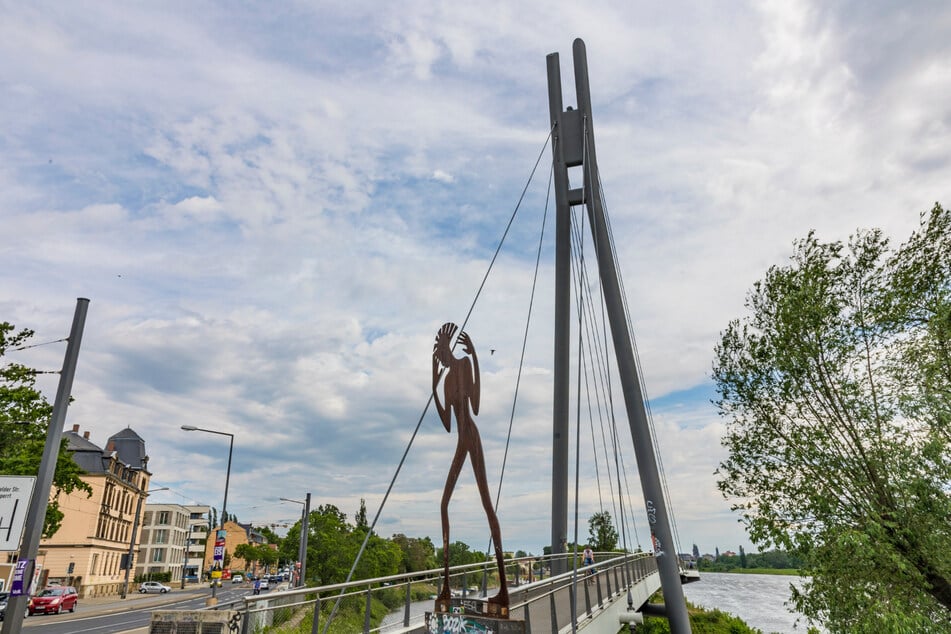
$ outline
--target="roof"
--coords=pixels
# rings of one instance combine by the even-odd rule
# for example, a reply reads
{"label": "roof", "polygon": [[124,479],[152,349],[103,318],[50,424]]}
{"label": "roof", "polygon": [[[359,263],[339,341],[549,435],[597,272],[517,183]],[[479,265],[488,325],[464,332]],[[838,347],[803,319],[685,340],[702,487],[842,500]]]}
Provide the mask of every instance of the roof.
{"label": "roof", "polygon": [[119,459],[124,463],[135,469],[142,469],[146,468],[148,461],[148,457],[145,451],[145,442],[135,431],[128,427],[108,438],[107,448],[113,447],[117,452]]}
{"label": "roof", "polygon": [[66,430],[63,434],[67,441],[67,449],[72,452],[72,456],[77,465],[84,471],[90,474],[100,474],[106,472],[106,468],[103,462],[104,450],[96,445],[76,432]]}

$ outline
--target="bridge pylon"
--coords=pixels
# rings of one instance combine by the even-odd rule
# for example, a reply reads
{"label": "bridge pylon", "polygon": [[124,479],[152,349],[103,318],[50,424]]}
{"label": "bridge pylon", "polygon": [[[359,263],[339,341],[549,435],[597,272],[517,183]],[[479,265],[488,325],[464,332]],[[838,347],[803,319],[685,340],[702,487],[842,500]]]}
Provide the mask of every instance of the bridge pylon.
{"label": "bridge pylon", "polygon": [[[689,634],[691,630],[681,583],[678,558],[659,472],[652,431],[647,415],[615,257],[603,206],[594,137],[585,43],[579,38],[573,42],[573,55],[577,108],[564,110],[562,98],[560,66],[558,52],[547,55],[547,64],[556,210],[555,289],[555,325],[553,435],[552,513],[551,545],[553,554],[564,553],[567,545],[569,408],[570,296],[571,282],[570,217],[572,205],[585,205],[588,215],[623,394],[634,446],[654,551],[663,590],[665,611],[673,634]],[[568,167],[582,167],[581,187],[570,187]]]}

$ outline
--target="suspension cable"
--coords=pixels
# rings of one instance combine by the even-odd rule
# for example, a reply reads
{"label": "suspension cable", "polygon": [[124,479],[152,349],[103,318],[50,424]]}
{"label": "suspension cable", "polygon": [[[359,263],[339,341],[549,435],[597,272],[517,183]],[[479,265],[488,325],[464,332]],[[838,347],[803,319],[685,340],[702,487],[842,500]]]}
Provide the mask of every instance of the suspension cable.
{"label": "suspension cable", "polygon": [[[631,338],[638,378],[642,392],[647,421],[651,434],[653,449],[657,461],[659,474],[666,501],[666,505],[675,543],[675,552],[678,553],[682,550],[680,542],[679,533],[671,501],[662,457],[658,441],[647,389],[646,380],[642,367],[629,307],[627,294],[619,266],[617,267],[617,276],[622,298],[625,318]],[[608,236],[613,257],[617,262],[617,251],[603,188],[599,187],[600,198]],[[599,184],[601,183],[600,174],[598,174]]]}

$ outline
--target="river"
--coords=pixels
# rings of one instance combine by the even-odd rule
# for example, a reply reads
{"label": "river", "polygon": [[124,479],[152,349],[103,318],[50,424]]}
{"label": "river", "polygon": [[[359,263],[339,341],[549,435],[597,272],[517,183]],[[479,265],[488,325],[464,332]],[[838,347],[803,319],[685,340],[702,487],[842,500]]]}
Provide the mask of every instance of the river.
{"label": "river", "polygon": [[691,603],[710,609],[715,608],[735,615],[751,626],[760,629],[766,634],[778,633],[782,634],[806,632],[806,628],[802,622],[798,628],[794,627],[798,615],[790,612],[785,604],[789,599],[789,583],[800,586],[800,579],[795,576],[701,572],[701,581],[684,585],[684,594]]}

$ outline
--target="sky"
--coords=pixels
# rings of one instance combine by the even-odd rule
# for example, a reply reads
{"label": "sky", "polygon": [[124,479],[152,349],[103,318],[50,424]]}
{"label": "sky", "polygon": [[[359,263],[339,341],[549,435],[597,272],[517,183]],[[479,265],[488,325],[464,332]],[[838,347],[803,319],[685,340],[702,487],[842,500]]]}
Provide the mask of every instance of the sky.
{"label": "sky", "polygon": [[[227,509],[243,521],[272,525],[281,533],[301,511],[280,496],[335,505],[352,519],[363,498],[380,534],[440,537],[439,502],[456,441],[430,407],[432,340],[442,322],[463,322],[539,154],[543,158],[467,324],[482,365],[482,407],[478,417],[492,492],[500,481],[546,197],[550,162],[546,54],[560,52],[565,106],[574,104],[571,47],[576,36],[586,41],[599,165],[681,549],[757,551],[715,486],[726,422],[717,415],[711,369],[717,337],[730,321],[745,316],[745,295],[770,266],[786,263],[795,241],[814,229],[822,240],[844,240],[858,229],[879,227],[899,245],[936,200],[949,204],[951,132],[951,6],[943,2],[538,2],[190,2],[2,3],[0,61],[0,320],[36,330],[36,343],[68,335],[77,296],[91,300],[66,425],[78,424],[97,445],[129,425],[146,440],[156,502],[222,504],[228,437],[180,430],[183,424],[235,434]],[[550,536],[553,232],[549,216],[498,510],[505,549],[540,553]],[[451,537],[483,550],[490,535],[471,470],[465,466],[450,505]],[[611,505],[603,464],[594,461],[588,420],[582,419],[578,494],[579,540],[586,540],[588,516]],[[627,539],[646,548],[649,540],[624,407],[616,406],[635,516]],[[61,368],[62,343],[16,352],[10,359],[47,371]],[[571,451],[569,538],[575,531],[575,449]],[[56,374],[41,375],[39,386],[54,400]],[[406,452],[385,506],[378,509]]]}

